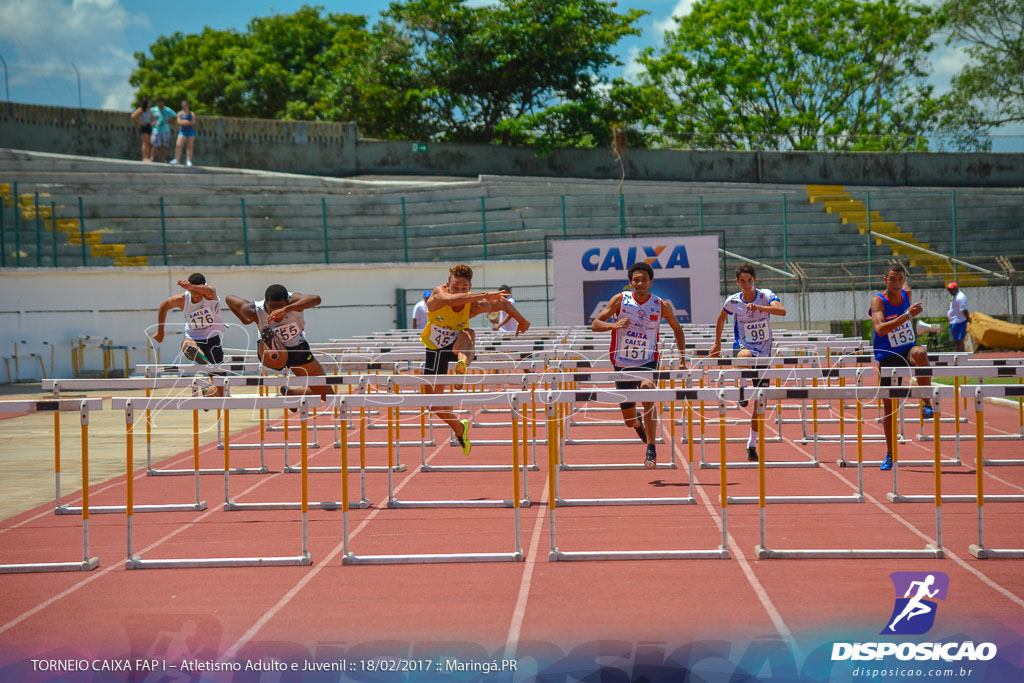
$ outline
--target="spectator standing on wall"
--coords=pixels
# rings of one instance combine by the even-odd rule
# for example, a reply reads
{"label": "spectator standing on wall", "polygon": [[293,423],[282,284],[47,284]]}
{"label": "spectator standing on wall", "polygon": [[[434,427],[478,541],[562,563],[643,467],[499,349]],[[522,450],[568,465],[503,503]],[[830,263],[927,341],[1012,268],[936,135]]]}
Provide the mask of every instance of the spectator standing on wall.
{"label": "spectator standing on wall", "polygon": [[195,139],[196,135],[195,126],[195,115],[190,109],[190,105],[188,100],[182,100],[181,105],[182,109],[177,115],[176,119],[178,126],[178,133],[174,157],[169,164],[176,165],[180,163],[183,146],[186,150],[186,166],[191,167]]}
{"label": "spectator standing on wall", "polygon": [[151,110],[151,101],[147,98],[143,98],[137,108],[131,115],[132,120],[138,127],[138,131],[141,137],[141,153],[143,162],[148,162],[152,160],[151,155],[151,141],[153,116]]}
{"label": "spectator standing on wall", "polygon": [[947,290],[952,297],[947,315],[956,352],[961,352],[965,351],[965,340],[967,325],[970,321],[970,314],[967,307],[967,302],[964,293],[960,291],[957,282],[952,282],[947,285]]}
{"label": "spectator standing on wall", "polygon": [[156,101],[156,106],[151,109],[153,130],[151,136],[151,160],[155,161],[159,151],[161,162],[167,162],[167,149],[170,137],[170,122],[176,120],[177,116],[176,112],[165,105],[165,100],[159,96]]}
{"label": "spectator standing on wall", "polygon": [[412,315],[413,329],[420,330],[424,329],[428,320],[428,311],[426,302],[432,293],[432,290],[424,290],[422,299],[414,306]]}

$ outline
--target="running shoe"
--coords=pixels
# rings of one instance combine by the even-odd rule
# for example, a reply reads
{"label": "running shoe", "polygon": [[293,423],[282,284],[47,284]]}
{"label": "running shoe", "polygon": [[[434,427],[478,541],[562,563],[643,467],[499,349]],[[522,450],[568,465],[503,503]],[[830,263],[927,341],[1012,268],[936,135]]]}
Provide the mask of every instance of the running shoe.
{"label": "running shoe", "polygon": [[463,427],[463,431],[461,436],[457,436],[455,437],[462,450],[462,454],[465,456],[469,456],[471,449],[471,443],[468,437],[469,422],[466,418],[460,421]]}
{"label": "running shoe", "polygon": [[192,167],[193,165],[194,164],[190,161],[187,161],[186,164],[187,167]]}
{"label": "running shoe", "polygon": [[759,457],[755,447],[747,447],[747,460],[751,462],[759,462]]}
{"label": "running shoe", "polygon": [[[467,372],[467,363],[463,360],[459,359],[456,363],[455,368],[455,374],[464,376]],[[457,383],[452,386],[456,389],[462,389],[465,385],[462,383]]]}
{"label": "running shoe", "polygon": [[173,166],[173,165],[177,165],[180,163],[176,160],[178,159],[171,159],[168,163]]}
{"label": "running shoe", "polygon": [[[283,386],[279,386],[279,392],[281,396],[288,396],[288,389]],[[298,413],[298,408],[288,408],[293,413]]]}
{"label": "running shoe", "polygon": [[645,468],[650,469],[655,469],[657,464],[656,459],[656,453],[654,445],[652,444],[647,446],[645,461],[644,464]]}
{"label": "running shoe", "polygon": [[891,454],[887,452],[885,458],[879,466],[879,469],[883,471],[891,470],[893,467],[893,460]]}
{"label": "running shoe", "polygon": [[747,399],[743,399],[738,401],[738,405],[741,407],[747,407],[749,400]]}
{"label": "running shoe", "polygon": [[930,404],[926,404],[922,406],[921,411],[922,415],[925,420],[929,420],[933,418],[934,414],[933,409]]}

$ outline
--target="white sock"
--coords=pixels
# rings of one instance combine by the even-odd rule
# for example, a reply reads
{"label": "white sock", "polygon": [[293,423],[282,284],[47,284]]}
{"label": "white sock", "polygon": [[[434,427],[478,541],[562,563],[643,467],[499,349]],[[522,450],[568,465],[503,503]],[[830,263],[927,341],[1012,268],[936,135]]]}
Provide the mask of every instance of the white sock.
{"label": "white sock", "polygon": [[757,432],[752,429],[750,429],[747,445],[747,448],[752,448],[756,447],[757,441]]}

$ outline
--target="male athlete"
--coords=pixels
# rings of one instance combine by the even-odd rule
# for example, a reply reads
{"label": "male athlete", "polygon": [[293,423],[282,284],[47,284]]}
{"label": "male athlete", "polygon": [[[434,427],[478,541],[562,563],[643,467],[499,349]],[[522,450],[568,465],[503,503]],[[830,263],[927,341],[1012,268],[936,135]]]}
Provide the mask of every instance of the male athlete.
{"label": "male athlete", "polygon": [[[474,356],[475,331],[469,328],[470,318],[493,311],[504,311],[517,321],[518,327],[516,334],[527,331],[531,325],[508,300],[507,296],[497,292],[485,292],[471,293],[473,271],[468,265],[457,265],[450,268],[448,281],[433,289],[427,301],[428,321],[420,338],[426,349],[423,375],[447,375],[449,363],[456,359],[455,373],[464,375]],[[469,420],[459,420],[450,408],[431,407],[433,411],[451,428],[464,456],[469,454],[472,446],[468,437]],[[425,388],[426,393],[436,394],[444,392],[444,385],[427,384]]]}
{"label": "male athlete", "polygon": [[[886,367],[929,366],[926,350],[917,344],[912,319],[922,313],[923,305],[919,302],[911,304],[909,291],[904,288],[906,273],[901,263],[892,263],[885,276],[885,291],[874,296],[871,301],[869,312],[874,331],[873,338],[874,357],[878,365],[881,377],[881,369]],[[888,452],[880,466],[880,470],[891,470],[893,466],[892,454],[893,446],[893,421],[895,399],[883,399],[884,411],[883,426]],[[922,404],[922,414],[925,419],[933,418],[933,411],[929,400],[925,399]],[[931,377],[917,377],[918,384],[930,387]],[[891,379],[883,377],[879,380],[881,386],[891,386]]]}
{"label": "male athlete", "polygon": [[[729,315],[734,315],[734,340],[733,347],[736,357],[766,357],[772,354],[772,336],[771,315],[786,316],[786,310],[773,290],[756,288],[756,268],[751,264],[740,264],[735,271],[736,281],[742,291],[727,297],[716,321],[715,340],[709,355],[715,358],[720,352],[723,327]],[[747,446],[747,461],[757,462],[759,458],[756,449],[758,424],[755,413],[752,417]],[[764,382],[760,379],[754,386],[764,386]],[[745,400],[740,402],[741,406],[748,404]]]}
{"label": "male athlete", "polygon": [[[290,293],[283,285],[273,284],[266,288],[264,300],[253,302],[234,295],[227,296],[225,300],[228,306],[243,324],[257,323],[260,331],[260,339],[257,343],[257,348],[262,364],[276,370],[288,368],[297,376],[322,376],[326,373],[313,355],[304,336],[304,310],[317,306],[322,302],[320,296],[313,294]],[[282,388],[282,395],[318,395],[325,400],[328,393],[328,385],[315,385],[306,387]]]}
{"label": "male athlete", "polygon": [[[183,353],[189,360],[200,364],[221,363],[224,356],[221,341],[221,335],[227,327],[222,318],[220,307],[220,300],[214,288],[208,286],[204,275],[200,273],[193,273],[185,280],[178,281],[178,285],[186,291],[168,298],[159,307],[157,329],[153,336],[154,342],[161,343],[164,338],[164,326],[168,310],[182,309],[186,320],[185,335],[181,347]],[[214,386],[203,389],[203,396],[220,396],[224,391],[219,387]]]}
{"label": "male athlete", "polygon": [[[680,355],[686,350],[684,332],[676,318],[671,303],[650,293],[650,289],[654,274],[651,266],[643,262],[633,263],[627,272],[632,291],[617,292],[592,323],[591,329],[596,332],[612,332],[610,351],[613,368],[616,372],[632,370],[657,370],[659,365],[658,339],[661,320],[666,321],[672,329]],[[655,446],[658,424],[654,401],[644,401],[643,419],[637,418],[635,402],[620,402],[624,423],[635,430],[641,441],[647,444],[644,464],[647,469],[654,469],[657,463]],[[655,389],[654,381],[647,379],[640,381],[616,381],[616,389]],[[615,315],[616,322],[608,322]],[[681,357],[681,367],[686,365]]]}
{"label": "male athlete", "polygon": [[970,313],[967,307],[967,299],[956,282],[950,282],[947,286],[947,290],[952,297],[947,314],[952,338],[956,352],[964,352],[967,326],[970,321]]}

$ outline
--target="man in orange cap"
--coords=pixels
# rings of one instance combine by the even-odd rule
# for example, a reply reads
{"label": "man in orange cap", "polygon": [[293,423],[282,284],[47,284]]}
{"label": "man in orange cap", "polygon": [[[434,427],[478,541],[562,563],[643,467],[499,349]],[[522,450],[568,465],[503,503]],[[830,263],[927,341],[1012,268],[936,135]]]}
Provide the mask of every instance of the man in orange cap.
{"label": "man in orange cap", "polygon": [[970,321],[970,314],[967,308],[967,302],[964,293],[960,291],[957,282],[950,282],[947,286],[947,290],[952,297],[949,309],[947,313],[952,337],[956,352],[962,352],[966,349],[964,341],[966,334],[967,325]]}

